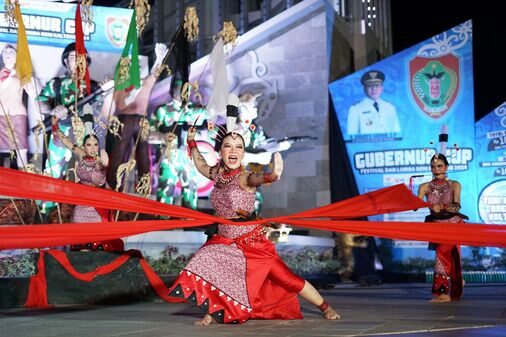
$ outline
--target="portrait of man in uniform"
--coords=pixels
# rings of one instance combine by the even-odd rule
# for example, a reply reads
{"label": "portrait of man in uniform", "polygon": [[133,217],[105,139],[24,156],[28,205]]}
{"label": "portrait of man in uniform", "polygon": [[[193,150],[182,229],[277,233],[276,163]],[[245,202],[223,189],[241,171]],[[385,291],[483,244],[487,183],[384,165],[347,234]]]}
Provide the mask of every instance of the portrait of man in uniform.
{"label": "portrait of man in uniform", "polygon": [[385,74],[378,70],[371,70],[364,73],[361,78],[361,82],[363,86],[366,97],[356,104],[352,105],[348,110],[347,125],[347,133],[352,139],[357,135],[370,135],[379,134],[392,136],[401,132],[400,125],[395,106],[381,98],[384,89],[383,84],[385,80]]}

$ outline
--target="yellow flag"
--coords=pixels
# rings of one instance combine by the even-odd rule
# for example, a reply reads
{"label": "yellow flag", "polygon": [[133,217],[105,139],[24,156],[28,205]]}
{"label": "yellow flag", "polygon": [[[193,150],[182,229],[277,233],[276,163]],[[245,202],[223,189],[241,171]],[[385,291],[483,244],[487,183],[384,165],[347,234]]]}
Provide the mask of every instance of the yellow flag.
{"label": "yellow flag", "polygon": [[25,85],[31,81],[33,71],[29,49],[24,24],[22,19],[21,12],[18,2],[15,2],[15,15],[18,26],[17,39],[17,48],[16,67],[16,71],[21,83],[21,85]]}

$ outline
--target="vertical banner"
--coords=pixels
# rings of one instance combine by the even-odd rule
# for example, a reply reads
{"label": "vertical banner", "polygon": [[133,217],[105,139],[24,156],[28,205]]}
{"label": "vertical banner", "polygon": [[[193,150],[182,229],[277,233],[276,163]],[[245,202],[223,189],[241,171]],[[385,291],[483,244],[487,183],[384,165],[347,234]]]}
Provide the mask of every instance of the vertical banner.
{"label": "vertical banner", "polygon": [[[409,184],[410,176],[419,176],[414,179],[414,193],[417,193],[418,185],[431,179],[430,159],[439,149],[438,138],[441,127],[447,125],[449,137],[446,154],[450,165],[448,175],[450,179],[459,181],[462,185],[461,209],[473,222],[477,221],[474,138],[474,113],[472,53],[472,22],[467,22],[330,84],[329,89],[354,172],[360,194],[399,183]],[[428,210],[417,211],[377,216],[374,220],[405,221],[423,221]]]}
{"label": "vertical banner", "polygon": [[478,202],[478,211],[480,220],[485,223],[492,224],[506,224],[506,101],[476,123],[476,157],[478,165],[477,172]]}

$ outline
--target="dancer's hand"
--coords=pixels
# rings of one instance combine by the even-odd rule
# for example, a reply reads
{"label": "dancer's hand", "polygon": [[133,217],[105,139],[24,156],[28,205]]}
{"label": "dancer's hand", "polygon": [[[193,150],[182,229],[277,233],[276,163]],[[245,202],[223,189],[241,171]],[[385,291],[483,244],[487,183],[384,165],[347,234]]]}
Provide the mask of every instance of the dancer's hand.
{"label": "dancer's hand", "polygon": [[191,126],[188,130],[187,137],[187,141],[194,140],[197,132],[197,128],[193,126]]}
{"label": "dancer's hand", "polygon": [[433,204],[435,205],[432,205],[431,209],[436,213],[437,213],[441,212],[442,208],[441,205],[437,204]]}
{"label": "dancer's hand", "polygon": [[100,152],[100,161],[102,166],[107,167],[109,162],[109,160],[107,152],[103,149]]}
{"label": "dancer's hand", "polygon": [[447,213],[448,212],[451,213],[457,213],[459,212],[459,208],[456,204],[452,204],[450,205],[446,208]]}

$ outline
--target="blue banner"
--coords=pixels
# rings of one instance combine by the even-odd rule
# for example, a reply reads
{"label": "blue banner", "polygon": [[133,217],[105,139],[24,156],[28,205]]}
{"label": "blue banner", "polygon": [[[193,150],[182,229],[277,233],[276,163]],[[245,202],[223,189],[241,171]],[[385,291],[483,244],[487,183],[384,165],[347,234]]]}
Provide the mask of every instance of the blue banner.
{"label": "blue banner", "polygon": [[[477,222],[474,135],[474,115],[472,41],[472,23],[469,21],[330,84],[329,89],[354,172],[360,194],[398,183],[409,184],[410,177],[414,175],[414,194],[420,183],[431,180],[430,161],[433,154],[439,150],[438,137],[443,124],[447,127],[449,136],[446,153],[450,165],[448,173],[450,179],[459,181],[462,185],[462,212],[469,216],[471,222]],[[423,221],[427,209],[416,212],[379,216],[374,220],[405,221]]]}
{"label": "blue banner", "polygon": [[478,208],[480,220],[485,223],[494,224],[506,224],[506,101],[476,123],[476,157],[478,165],[477,171],[478,199]]}
{"label": "blue banner", "polygon": [[[75,15],[76,5],[46,2],[28,1],[20,1],[23,20],[25,26],[29,44],[36,44],[63,48],[68,44],[75,41]],[[89,25],[83,22],[86,48],[90,51],[98,51],[120,53],[124,46],[132,13],[131,9],[92,6],[92,21]],[[0,0],[0,41],[16,44],[17,38],[17,27],[10,25],[4,14],[4,0]]]}

